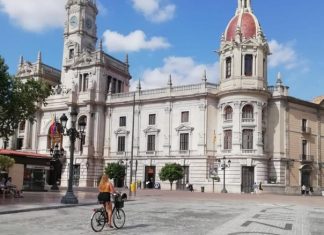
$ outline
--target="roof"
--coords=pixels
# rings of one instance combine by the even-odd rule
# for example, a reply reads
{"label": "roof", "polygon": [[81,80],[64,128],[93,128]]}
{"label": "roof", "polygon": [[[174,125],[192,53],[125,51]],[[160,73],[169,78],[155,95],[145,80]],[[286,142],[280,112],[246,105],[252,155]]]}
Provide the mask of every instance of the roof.
{"label": "roof", "polygon": [[32,158],[43,159],[51,159],[51,157],[49,155],[41,154],[30,152],[25,152],[12,150],[6,149],[0,149],[0,155],[6,155],[20,157]]}

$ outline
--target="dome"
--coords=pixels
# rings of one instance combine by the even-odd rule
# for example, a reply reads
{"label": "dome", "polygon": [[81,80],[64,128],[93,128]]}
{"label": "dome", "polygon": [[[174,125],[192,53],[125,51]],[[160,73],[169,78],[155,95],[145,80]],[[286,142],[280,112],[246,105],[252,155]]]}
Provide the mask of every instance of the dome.
{"label": "dome", "polygon": [[235,16],[229,23],[225,34],[226,35],[225,40],[228,41],[232,41],[235,37],[235,33],[237,28],[239,28],[241,32],[242,36],[242,37],[247,39],[255,37],[257,35],[258,23],[254,15],[248,12],[246,12]]}

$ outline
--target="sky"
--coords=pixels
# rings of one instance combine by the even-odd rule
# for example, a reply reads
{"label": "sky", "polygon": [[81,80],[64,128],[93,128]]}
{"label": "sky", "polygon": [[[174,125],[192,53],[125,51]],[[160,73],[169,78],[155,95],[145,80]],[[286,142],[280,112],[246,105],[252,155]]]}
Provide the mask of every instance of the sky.
{"label": "sky", "polygon": [[[122,61],[129,55],[130,71],[132,78],[131,85],[134,90],[140,78],[142,89],[165,87],[171,74],[174,85],[200,83],[206,69],[208,82],[217,83],[219,76],[219,59],[216,52],[220,46],[220,39],[230,19],[234,16],[238,0],[96,0],[99,11],[97,18],[97,26],[98,38],[103,39],[104,51]],[[301,99],[310,101],[317,96],[324,95],[324,45],[323,41],[324,33],[324,0],[252,0],[252,7],[268,40],[272,55],[269,58],[268,85],[274,85],[279,71],[285,86],[290,86],[289,95]],[[15,74],[20,56],[28,61],[36,62],[38,51],[42,51],[42,58],[44,63],[61,70],[63,51],[63,27],[65,19],[65,5],[68,0],[0,0],[0,54],[5,60],[10,69],[10,74]]]}

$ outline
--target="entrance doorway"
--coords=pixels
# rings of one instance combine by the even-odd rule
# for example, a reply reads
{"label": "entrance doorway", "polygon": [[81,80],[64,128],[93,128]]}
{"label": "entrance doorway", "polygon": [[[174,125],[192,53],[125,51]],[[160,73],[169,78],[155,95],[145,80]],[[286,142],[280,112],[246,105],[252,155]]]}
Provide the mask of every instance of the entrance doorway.
{"label": "entrance doorway", "polygon": [[144,187],[147,188],[154,188],[155,181],[155,177],[156,167],[154,166],[145,166],[145,182]]}
{"label": "entrance doorway", "polygon": [[305,185],[306,187],[310,187],[311,185],[311,177],[312,167],[309,165],[304,165],[301,169],[301,185]]}
{"label": "entrance doorway", "polygon": [[253,191],[254,179],[254,167],[243,166],[242,169],[242,179],[241,192],[247,193],[251,193]]}
{"label": "entrance doorway", "polygon": [[190,184],[189,179],[189,166],[183,166],[183,170],[184,174],[183,178],[177,181],[176,186],[176,190],[183,190],[187,189],[185,187],[188,181]]}

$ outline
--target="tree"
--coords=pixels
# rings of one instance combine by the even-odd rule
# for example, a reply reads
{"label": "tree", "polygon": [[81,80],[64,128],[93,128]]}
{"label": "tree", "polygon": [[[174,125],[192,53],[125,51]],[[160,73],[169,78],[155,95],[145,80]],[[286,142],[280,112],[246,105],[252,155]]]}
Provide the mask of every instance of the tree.
{"label": "tree", "polygon": [[118,163],[109,163],[105,169],[105,174],[109,176],[109,178],[114,179],[114,184],[118,186],[122,183],[125,176],[125,166]]}
{"label": "tree", "polygon": [[182,166],[180,164],[172,163],[167,163],[161,170],[159,174],[160,179],[163,181],[167,181],[167,179],[170,183],[171,189],[172,192],[172,186],[173,182],[179,180],[183,178],[184,174]]}
{"label": "tree", "polygon": [[7,143],[9,137],[13,135],[18,127],[19,123],[25,120],[34,121],[34,117],[35,113],[39,110],[42,104],[46,105],[45,99],[50,95],[50,88],[45,82],[41,81],[35,81],[34,79],[30,79],[25,82],[23,82],[17,78],[9,75],[8,71],[8,67],[5,63],[4,59],[0,55],[0,138],[3,138]]}
{"label": "tree", "polygon": [[0,170],[6,171],[12,166],[15,164],[15,160],[14,159],[7,156],[1,155],[0,156]]}

